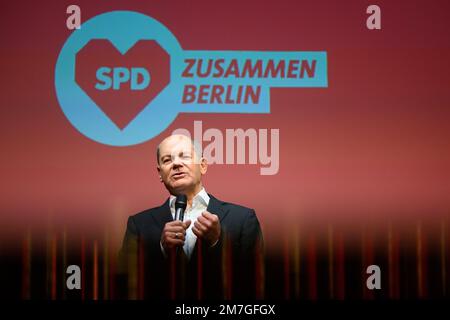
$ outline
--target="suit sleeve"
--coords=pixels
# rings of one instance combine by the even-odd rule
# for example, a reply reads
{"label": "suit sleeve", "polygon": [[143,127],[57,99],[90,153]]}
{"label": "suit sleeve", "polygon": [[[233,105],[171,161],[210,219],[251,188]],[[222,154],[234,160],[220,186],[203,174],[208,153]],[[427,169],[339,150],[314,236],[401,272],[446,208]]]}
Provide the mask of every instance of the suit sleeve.
{"label": "suit sleeve", "polygon": [[137,268],[138,248],[138,242],[139,232],[133,217],[128,217],[127,227],[120,251],[119,251],[117,264],[118,268],[116,276],[116,292],[117,298],[123,299],[127,299],[128,297],[129,280],[128,279],[130,271]]}
{"label": "suit sleeve", "polygon": [[134,266],[137,262],[138,248],[138,229],[136,225],[133,217],[129,217],[128,219],[126,232],[123,241],[121,249],[119,253],[119,273],[127,273],[130,268]]}
{"label": "suit sleeve", "polygon": [[254,210],[250,209],[249,213],[245,221],[242,229],[241,240],[241,254],[245,256],[253,257],[257,254],[261,252],[263,244],[263,240],[260,225]]}
{"label": "suit sleeve", "polygon": [[235,276],[234,277],[234,296],[238,298],[247,298],[254,299],[259,297],[259,288],[262,282],[262,274],[261,272],[264,258],[263,255],[263,239],[260,225],[254,210],[250,209],[247,214],[242,226],[239,244],[239,250],[235,256],[234,263]]}

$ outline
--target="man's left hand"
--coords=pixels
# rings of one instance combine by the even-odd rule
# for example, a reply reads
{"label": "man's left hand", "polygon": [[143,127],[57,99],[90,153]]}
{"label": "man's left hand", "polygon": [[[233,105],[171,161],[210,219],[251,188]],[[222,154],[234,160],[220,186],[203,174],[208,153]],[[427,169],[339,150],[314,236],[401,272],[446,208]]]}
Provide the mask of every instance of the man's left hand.
{"label": "man's left hand", "polygon": [[219,239],[221,233],[221,229],[220,222],[218,216],[207,211],[202,213],[202,214],[193,225],[192,230],[196,236],[200,238],[205,240],[209,246],[215,245]]}

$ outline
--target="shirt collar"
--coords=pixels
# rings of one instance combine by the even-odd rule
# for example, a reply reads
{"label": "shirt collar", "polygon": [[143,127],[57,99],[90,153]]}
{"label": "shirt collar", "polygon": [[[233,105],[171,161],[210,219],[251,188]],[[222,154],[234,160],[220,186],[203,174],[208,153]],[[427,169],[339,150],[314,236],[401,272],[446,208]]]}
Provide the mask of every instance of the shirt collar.
{"label": "shirt collar", "polygon": [[[203,205],[208,206],[210,198],[206,191],[204,187],[194,196],[192,203],[192,206],[195,207],[198,202],[201,202]],[[176,196],[172,195],[170,195],[169,204],[170,204],[170,208],[174,208],[175,204]]]}

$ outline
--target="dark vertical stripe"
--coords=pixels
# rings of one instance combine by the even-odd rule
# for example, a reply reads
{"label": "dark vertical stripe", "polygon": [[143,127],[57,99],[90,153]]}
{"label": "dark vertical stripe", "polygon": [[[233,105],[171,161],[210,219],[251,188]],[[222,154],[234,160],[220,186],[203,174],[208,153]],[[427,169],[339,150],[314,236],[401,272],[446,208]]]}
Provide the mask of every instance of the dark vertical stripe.
{"label": "dark vertical stripe", "polygon": [[66,228],[65,226],[63,230],[62,241],[62,269],[63,271],[61,277],[61,286],[60,286],[62,294],[62,299],[66,299],[66,281],[67,273],[66,275],[67,265],[67,233]]}
{"label": "dark vertical stripe", "polygon": [[441,222],[440,243],[440,249],[441,271],[441,277],[442,293],[444,297],[446,297],[447,283],[447,248],[446,244],[447,238],[447,226],[446,221],[442,221],[444,222]]}
{"label": "dark vertical stripe", "polygon": [[339,299],[345,299],[345,290],[346,292],[345,283],[345,246],[344,237],[341,230],[336,235],[336,259],[337,264],[336,268],[337,280],[337,290],[336,297]]}
{"label": "dark vertical stripe", "polygon": [[316,269],[317,265],[316,258],[316,240],[314,235],[309,235],[308,242],[308,290],[309,298],[313,300],[317,299],[317,274]]}
{"label": "dark vertical stripe", "polygon": [[330,223],[328,226],[327,234],[328,232],[328,268],[329,296],[330,299],[334,299],[334,271],[335,273],[334,266],[334,238],[333,227]]}
{"label": "dark vertical stripe", "polygon": [[367,281],[367,276],[366,271],[368,266],[372,265],[374,257],[373,254],[373,236],[372,231],[367,225],[363,227],[362,240],[362,271],[363,271],[361,284],[362,284],[363,299],[373,299],[374,297],[373,291],[368,289],[366,279]]}
{"label": "dark vertical stripe", "polygon": [[290,296],[290,261],[289,242],[288,233],[285,233],[288,235],[285,235],[284,240],[283,253],[283,257],[284,263],[283,261],[284,269],[284,298],[289,300]]}
{"label": "dark vertical stripe", "polygon": [[57,238],[56,234],[53,234],[51,238],[51,298],[52,300],[56,300],[57,296]]}
{"label": "dark vertical stripe", "polygon": [[300,228],[297,226],[296,230],[294,234],[294,261],[295,283],[295,297],[296,299],[300,298],[301,290],[301,254],[300,250],[301,250],[300,236],[301,232]]}
{"label": "dark vertical stripe", "polygon": [[84,235],[81,238],[81,299],[84,300],[86,299],[85,281],[86,275],[85,277],[86,265],[86,250],[85,245],[86,247]]}
{"label": "dark vertical stripe", "polygon": [[94,239],[93,246],[93,254],[92,252],[93,260],[93,275],[92,279],[93,283],[92,288],[92,299],[94,300],[98,300],[98,241]]}
{"label": "dark vertical stripe", "polygon": [[27,230],[26,234],[22,242],[22,299],[30,299],[31,275],[31,231]]}
{"label": "dark vertical stripe", "polygon": [[391,222],[388,227],[388,259],[389,275],[388,273],[389,279],[389,299],[398,299],[399,297],[399,245],[398,236],[397,232]]}
{"label": "dark vertical stripe", "polygon": [[109,299],[109,271],[110,273],[109,264],[109,239],[107,230],[106,229],[104,233],[103,246],[103,257],[102,261],[103,265],[103,299],[105,300]]}

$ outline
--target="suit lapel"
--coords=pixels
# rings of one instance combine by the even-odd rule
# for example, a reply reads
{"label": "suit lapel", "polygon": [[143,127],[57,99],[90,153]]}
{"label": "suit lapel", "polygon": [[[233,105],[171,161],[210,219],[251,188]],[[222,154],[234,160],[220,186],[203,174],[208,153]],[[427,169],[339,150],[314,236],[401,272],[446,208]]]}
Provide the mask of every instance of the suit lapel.
{"label": "suit lapel", "polygon": [[210,198],[210,200],[206,210],[218,216],[220,221],[222,221],[228,213],[228,210],[223,207],[225,207],[224,205],[225,203],[219,200],[210,194],[208,194]]}
{"label": "suit lapel", "polygon": [[160,227],[161,231],[163,229],[166,223],[173,221],[172,213],[171,213],[169,205],[169,199],[167,199],[165,203],[156,209],[156,212],[152,216]]}

